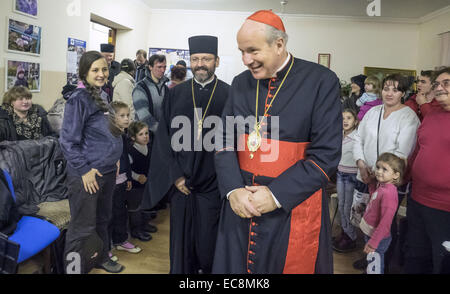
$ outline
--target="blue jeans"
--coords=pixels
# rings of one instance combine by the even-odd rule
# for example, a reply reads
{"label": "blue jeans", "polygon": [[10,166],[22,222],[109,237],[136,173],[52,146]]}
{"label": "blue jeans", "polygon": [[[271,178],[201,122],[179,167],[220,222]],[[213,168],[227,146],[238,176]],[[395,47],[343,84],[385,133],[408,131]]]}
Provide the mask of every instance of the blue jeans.
{"label": "blue jeans", "polygon": [[346,173],[337,171],[337,179],[336,186],[338,198],[338,207],[341,219],[341,225],[343,230],[352,240],[356,240],[357,236],[355,228],[350,221],[350,216],[353,199],[353,196],[356,179],[356,174]]}
{"label": "blue jeans", "polygon": [[[379,254],[380,258],[380,272],[378,273],[383,274],[384,272],[384,263],[385,265],[384,256],[385,254],[388,249],[392,239],[392,237],[390,236],[386,238],[381,240],[376,250],[374,251],[377,252]],[[368,240],[369,242],[370,237],[366,235],[364,235],[365,243],[367,244]],[[370,266],[371,268],[371,261],[368,260],[368,267],[367,269],[368,271]]]}

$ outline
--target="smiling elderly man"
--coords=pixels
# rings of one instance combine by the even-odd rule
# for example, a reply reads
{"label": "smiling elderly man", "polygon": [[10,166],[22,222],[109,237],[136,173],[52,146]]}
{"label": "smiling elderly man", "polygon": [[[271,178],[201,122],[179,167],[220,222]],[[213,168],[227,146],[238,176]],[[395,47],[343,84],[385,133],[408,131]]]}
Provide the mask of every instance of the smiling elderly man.
{"label": "smiling elderly man", "polygon": [[[237,34],[237,41],[244,65],[249,69],[237,76],[232,84],[228,101],[223,114],[224,130],[230,129],[229,123],[234,116],[253,117],[253,122],[242,132],[236,127],[237,135],[230,132],[225,132],[223,149],[217,152],[215,159],[220,191],[223,197],[229,197],[222,209],[213,269],[213,273],[237,274],[246,273],[272,274],[285,273],[331,273],[333,269],[331,246],[330,222],[325,191],[330,175],[335,172],[340,159],[342,140],[342,118],[339,94],[339,82],[335,74],[323,66],[295,58],[286,50],[287,36],[282,20],[271,11],[258,11],[246,20]],[[266,152],[275,147],[279,152]],[[237,150],[236,146],[246,147]],[[279,121],[279,129],[275,125]]]}
{"label": "smiling elderly man", "polygon": [[450,141],[450,86],[450,66],[436,73],[433,83],[433,90],[435,99],[441,107],[427,114],[417,132],[417,138],[416,149],[411,158],[409,163],[412,169],[412,194],[407,203],[407,218],[408,222],[407,245],[405,264],[405,272],[409,274],[420,274],[441,273],[444,257],[449,254],[441,244],[446,241],[450,241],[450,184],[449,180],[450,170],[450,154],[449,149]]}

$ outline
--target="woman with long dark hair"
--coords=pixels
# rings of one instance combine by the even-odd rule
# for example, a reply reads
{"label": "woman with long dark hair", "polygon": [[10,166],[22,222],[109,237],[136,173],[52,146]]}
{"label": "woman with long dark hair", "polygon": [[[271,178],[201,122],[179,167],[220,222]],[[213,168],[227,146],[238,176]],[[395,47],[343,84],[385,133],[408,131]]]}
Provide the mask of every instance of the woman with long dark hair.
{"label": "woman with long dark hair", "polygon": [[109,74],[107,62],[100,52],[88,51],[81,57],[79,67],[79,83],[77,88],[66,102],[65,113],[60,135],[60,144],[67,163],[69,198],[71,218],[66,237],[65,256],[75,253],[81,254],[81,272],[86,273],[90,270],[87,265],[93,256],[85,256],[90,250],[89,243],[97,233],[103,243],[103,249],[97,253],[97,267],[113,273],[121,272],[125,267],[111,260],[108,255],[109,243],[108,226],[112,212],[112,198],[118,162],[122,152],[122,141],[120,136],[108,122],[108,107],[100,96],[102,86],[107,83]]}

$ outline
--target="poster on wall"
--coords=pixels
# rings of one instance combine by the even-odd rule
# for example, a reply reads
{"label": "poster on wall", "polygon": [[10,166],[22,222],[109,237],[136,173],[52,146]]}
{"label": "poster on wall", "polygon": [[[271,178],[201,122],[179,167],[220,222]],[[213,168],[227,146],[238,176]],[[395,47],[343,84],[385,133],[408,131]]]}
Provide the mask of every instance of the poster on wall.
{"label": "poster on wall", "polygon": [[32,92],[40,92],[41,83],[41,79],[40,64],[26,61],[6,60],[5,65],[6,72],[5,75],[6,79],[5,83],[7,92],[10,89],[15,86],[23,86],[28,88]]}
{"label": "poster on wall", "polygon": [[13,0],[13,11],[17,13],[23,14],[32,17],[37,18],[38,14],[38,0]]}
{"label": "poster on wall", "polygon": [[7,21],[7,49],[9,52],[27,54],[39,56],[41,52],[41,44],[42,28],[38,26],[29,24],[11,19],[8,18]]}
{"label": "poster on wall", "polygon": [[148,55],[149,57],[155,54],[158,54],[165,55],[167,60],[166,65],[167,63],[167,68],[165,74],[167,76],[173,66],[175,66],[178,61],[183,59],[186,63],[188,69],[190,69],[190,57],[189,50],[183,49],[179,49],[157,48],[149,48],[149,53]]}
{"label": "poster on wall", "polygon": [[79,62],[81,57],[86,51],[86,41],[79,40],[72,38],[68,38],[67,64],[67,83],[71,84],[76,85],[78,81],[78,74]]}

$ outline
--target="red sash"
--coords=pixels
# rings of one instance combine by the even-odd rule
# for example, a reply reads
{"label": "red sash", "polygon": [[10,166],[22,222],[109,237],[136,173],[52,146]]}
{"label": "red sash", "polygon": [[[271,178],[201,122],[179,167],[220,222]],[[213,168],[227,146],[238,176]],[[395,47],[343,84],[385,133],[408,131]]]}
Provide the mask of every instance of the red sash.
{"label": "red sash", "polygon": [[[321,223],[322,197],[322,190],[320,189],[305,201],[300,204],[291,211],[291,221],[288,247],[283,274],[312,274],[314,273],[319,243],[319,238]],[[253,153],[253,159],[250,158],[250,153],[247,148],[246,144],[248,136],[247,133],[240,138],[237,150],[246,150],[238,152],[238,156],[240,168],[256,176],[263,176],[276,178],[299,161],[305,158],[306,150],[309,144],[304,142],[299,143],[275,140],[263,138],[261,147],[257,152]]]}

